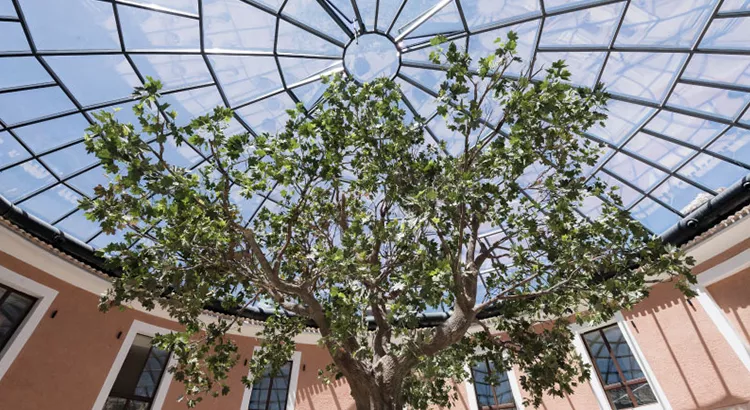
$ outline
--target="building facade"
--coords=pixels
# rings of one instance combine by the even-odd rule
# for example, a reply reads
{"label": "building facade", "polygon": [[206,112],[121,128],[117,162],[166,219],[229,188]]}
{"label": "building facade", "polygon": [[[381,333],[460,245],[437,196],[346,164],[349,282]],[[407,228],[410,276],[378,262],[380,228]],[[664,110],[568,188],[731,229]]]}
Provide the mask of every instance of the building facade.
{"label": "building facade", "polygon": [[[49,409],[68,410],[136,409],[169,410],[186,408],[182,385],[174,381],[167,370],[170,354],[150,348],[149,337],[178,327],[163,311],[146,311],[138,307],[103,314],[97,310],[98,296],[110,286],[106,276],[1,219],[0,228],[0,387],[0,409],[25,410]],[[650,297],[630,311],[622,312],[605,325],[575,328],[577,349],[594,367],[591,382],[577,386],[575,394],[562,398],[547,397],[539,408],[550,410],[578,410],[628,408],[675,410],[700,409],[750,409],[750,210],[749,206],[687,244],[688,253],[697,259],[698,297],[688,301],[668,283],[654,286]],[[327,386],[317,379],[317,370],[330,363],[330,355],[316,344],[317,335],[312,328],[297,338],[296,354],[277,376],[267,375],[249,390],[239,381],[249,368],[238,364],[228,379],[233,390],[226,396],[205,399],[197,408],[217,410],[274,409],[298,410],[351,409],[355,407],[345,380]],[[501,384],[490,387],[486,376],[495,371],[492,363],[479,363],[473,370],[473,381],[458,382],[458,409],[523,409],[524,393],[520,387],[518,370],[496,375]],[[251,356],[259,341],[252,336],[262,324],[247,320],[241,334],[233,334],[243,356]]]}

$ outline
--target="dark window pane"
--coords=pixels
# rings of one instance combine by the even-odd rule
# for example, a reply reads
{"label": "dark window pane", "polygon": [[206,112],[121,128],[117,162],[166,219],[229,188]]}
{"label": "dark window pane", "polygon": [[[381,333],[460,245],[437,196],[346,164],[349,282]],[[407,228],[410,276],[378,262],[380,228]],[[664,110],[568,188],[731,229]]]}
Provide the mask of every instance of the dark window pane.
{"label": "dark window pane", "polygon": [[36,300],[30,296],[17,292],[12,289],[4,287],[0,285],[0,350],[2,350],[18,328],[32,308]]}
{"label": "dark window pane", "polygon": [[614,326],[603,330],[606,338],[614,354],[626,380],[630,380],[643,378],[644,376],[632,352],[620,330],[618,326]]}
{"label": "dark window pane", "polygon": [[596,331],[584,335],[584,337],[593,361],[602,380],[603,384],[607,385],[621,382],[617,369],[608,349],[600,332]]}
{"label": "dark window pane", "polygon": [[152,349],[141,374],[135,392],[137,396],[152,398],[154,395],[163,372],[166,367],[169,354],[161,349]]}
{"label": "dark window pane", "polygon": [[105,403],[103,410],[125,410],[128,403],[127,399],[115,397],[108,397]]}
{"label": "dark window pane", "polygon": [[616,409],[620,409],[633,408],[634,406],[631,400],[625,387],[622,387],[609,390],[607,390],[607,394],[610,399],[614,405]]}
{"label": "dark window pane", "polygon": [[628,386],[631,388],[632,392],[636,399],[638,405],[645,405],[654,403],[658,402],[653,392],[648,383],[645,382]]}
{"label": "dark window pane", "polygon": [[[134,339],[113,386],[107,403],[113,403],[112,410],[148,410],[166,368],[170,353],[151,346],[151,338],[143,335],[137,334]],[[105,405],[105,410],[111,409]]]}
{"label": "dark window pane", "polygon": [[493,364],[483,361],[476,364],[472,367],[472,376],[478,405],[481,409],[490,408],[494,406],[502,406],[503,409],[515,409],[513,396],[508,375],[506,371],[500,372],[496,371]]}
{"label": "dark window pane", "polygon": [[290,379],[292,364],[291,360],[281,367],[276,375],[272,377],[270,368],[265,371],[262,377],[253,384],[248,410],[282,410],[286,408],[286,402],[289,392]]}
{"label": "dark window pane", "polygon": [[[582,335],[590,355],[610,400],[616,409],[630,408],[658,402],[647,382],[643,381],[645,376],[617,324]],[[616,360],[611,360],[613,355]]]}

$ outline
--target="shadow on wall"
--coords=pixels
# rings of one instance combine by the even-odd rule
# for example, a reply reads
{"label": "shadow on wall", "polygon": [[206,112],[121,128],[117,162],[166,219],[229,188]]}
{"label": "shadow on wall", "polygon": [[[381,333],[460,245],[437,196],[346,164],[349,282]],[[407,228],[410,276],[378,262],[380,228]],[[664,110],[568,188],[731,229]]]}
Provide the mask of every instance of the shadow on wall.
{"label": "shadow on wall", "polygon": [[[342,379],[327,385],[320,383],[298,390],[295,410],[355,410],[356,407],[350,395],[350,390],[347,382]],[[452,409],[458,410],[469,409],[469,405],[466,396],[466,391],[459,382],[456,386],[458,394],[458,398]]]}
{"label": "shadow on wall", "polygon": [[[674,410],[701,409],[714,409],[747,403],[750,398],[750,375],[722,337],[697,300],[689,301],[669,284],[655,286],[650,297],[625,316],[635,335],[641,349]],[[745,293],[745,305],[749,299]]]}
{"label": "shadow on wall", "polygon": [[306,410],[354,410],[355,406],[352,401],[350,394],[350,390],[347,382],[342,379],[335,381],[328,385],[321,382],[302,389],[298,390],[295,409]]}
{"label": "shadow on wall", "polygon": [[730,277],[709,286],[708,290],[718,304],[722,309],[736,330],[743,335],[746,341],[750,341],[750,332],[747,327],[750,327],[750,297],[747,296],[750,288],[750,269],[746,269]]}

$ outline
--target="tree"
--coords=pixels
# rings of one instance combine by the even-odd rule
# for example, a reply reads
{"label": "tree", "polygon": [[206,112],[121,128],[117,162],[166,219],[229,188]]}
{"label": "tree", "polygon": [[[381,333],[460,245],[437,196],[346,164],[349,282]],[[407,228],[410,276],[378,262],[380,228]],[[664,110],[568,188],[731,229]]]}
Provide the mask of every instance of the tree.
{"label": "tree", "polygon": [[[259,301],[277,306],[263,330],[263,349],[251,358],[252,374],[261,375],[264,368],[278,369],[294,351],[293,337],[309,324],[317,327],[333,361],[321,377],[346,377],[359,410],[380,410],[449,405],[455,398],[452,381],[466,379],[468,364],[486,357],[501,370],[517,366],[522,370],[521,384],[536,404],[544,394],[565,394],[590,374],[573,348],[569,321],[601,321],[647,296],[649,282],[667,279],[689,295],[691,261],[673,247],[661,242],[620,208],[616,193],[584,172],[599,160],[600,147],[582,134],[605,117],[606,94],[600,84],[591,90],[568,85],[570,74],[562,61],[552,64],[539,82],[533,73],[513,79],[505,71],[520,60],[515,54],[516,36],[511,34],[495,53],[478,61],[476,71],[468,54],[438,38],[431,59],[447,73],[439,91],[437,112],[445,121],[450,144],[429,142],[422,117],[407,121],[397,84],[385,78],[361,85],[337,74],[327,79],[323,105],[311,113],[298,105],[278,135],[224,134],[233,112],[221,106],[181,127],[174,124],[175,115],[160,98],[158,80],[136,89],[137,103],[133,108],[143,130],[118,122],[110,112],[99,112],[86,137],[86,148],[97,155],[112,178],[108,186],[96,188],[96,199],[82,201],[82,208],[109,233],[125,229],[125,239],[102,250],[121,273],[100,303],[104,310],[136,299],[148,309],[162,305],[186,330],[156,340],[178,358],[174,377],[186,384],[190,406],[207,394],[227,394],[226,372],[240,360],[234,343],[225,335],[237,322],[226,317],[204,324],[199,316],[214,301],[232,312]],[[170,140],[179,146],[188,143],[211,156],[208,164],[193,171],[170,164],[164,154]],[[235,202],[270,193],[277,192],[277,205],[263,207],[250,222]],[[576,208],[592,196],[606,199],[597,218],[580,215]],[[445,319],[423,327],[428,310],[445,309]]]}

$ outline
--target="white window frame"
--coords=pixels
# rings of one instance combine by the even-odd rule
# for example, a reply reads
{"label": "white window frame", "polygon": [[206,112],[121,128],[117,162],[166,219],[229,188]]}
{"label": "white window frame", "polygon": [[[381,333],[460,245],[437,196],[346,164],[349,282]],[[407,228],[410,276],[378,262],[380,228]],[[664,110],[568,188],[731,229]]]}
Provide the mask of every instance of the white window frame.
{"label": "white window frame", "polygon": [[57,295],[58,291],[38,283],[30,279],[16,273],[4,267],[0,266],[0,283],[10,288],[26,294],[37,299],[29,312],[13,334],[4,348],[0,352],[0,380],[2,379],[42,319]]}
{"label": "white window frame", "polygon": [[602,384],[597,369],[592,362],[588,350],[585,345],[582,335],[591,331],[616,324],[623,335],[633,355],[640,367],[650,387],[654,393],[657,399],[657,403],[636,407],[637,410],[673,410],[668,400],[657,380],[651,368],[645,358],[634,336],[631,332],[622,313],[618,311],[613,318],[603,323],[592,325],[587,325],[581,326],[574,324],[569,327],[574,333],[573,343],[578,353],[591,368],[591,376],[589,381],[597,401],[601,410],[614,410],[610,403]]}
{"label": "white window frame", "polygon": [[[515,371],[511,368],[506,371],[515,405],[518,410],[524,410],[523,401],[523,397],[516,376]],[[465,382],[465,388],[468,398],[467,398],[470,410],[479,410],[478,402],[475,388],[472,382],[473,375],[471,367],[467,366],[469,377]]]}
{"label": "white window frame", "polygon": [[[296,402],[296,395],[298,383],[301,360],[301,351],[295,351],[291,358],[292,362],[292,366],[289,384],[289,388],[286,405],[286,410],[294,410]],[[246,388],[245,387],[240,410],[248,410],[252,392],[252,385]],[[262,348],[259,346],[254,346],[253,354]],[[248,379],[252,381],[252,372],[248,370]]]}
{"label": "white window frame", "polygon": [[[173,330],[134,320],[125,338],[95,402],[91,410],[102,410],[135,338],[138,334],[146,336],[153,337],[157,334],[165,334],[173,332]],[[174,357],[170,354],[170,358],[165,368],[165,372],[162,376],[151,404],[150,410],[161,410],[171,383],[173,375],[167,370],[176,363]]]}

